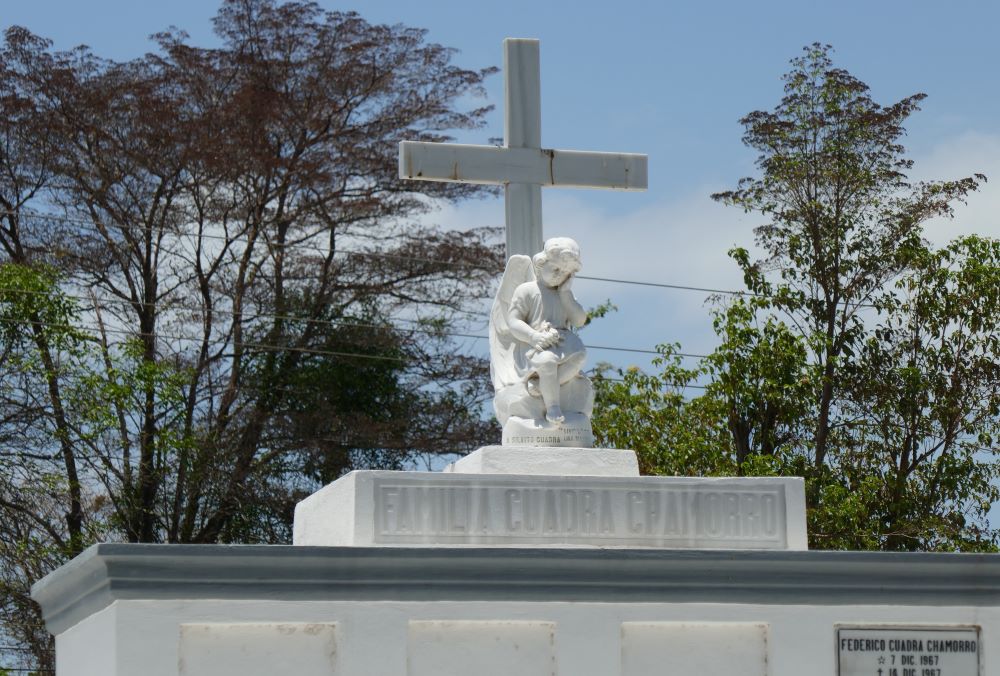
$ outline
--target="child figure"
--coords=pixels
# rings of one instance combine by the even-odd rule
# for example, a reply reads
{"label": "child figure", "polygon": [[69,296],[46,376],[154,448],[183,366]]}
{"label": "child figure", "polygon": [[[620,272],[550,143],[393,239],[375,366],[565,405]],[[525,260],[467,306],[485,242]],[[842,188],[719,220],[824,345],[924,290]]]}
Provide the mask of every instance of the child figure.
{"label": "child figure", "polygon": [[523,282],[514,291],[506,318],[509,332],[516,342],[513,354],[516,369],[532,396],[540,396],[545,407],[545,417],[550,423],[559,424],[565,420],[560,403],[560,386],[568,382],[580,373],[586,358],[586,350],[581,340],[572,329],[583,325],[588,317],[586,311],[576,300],[572,292],[573,277],[581,268],[580,247],[572,238],[558,237],[546,240],[542,252],[537,253],[532,259],[536,280]]}

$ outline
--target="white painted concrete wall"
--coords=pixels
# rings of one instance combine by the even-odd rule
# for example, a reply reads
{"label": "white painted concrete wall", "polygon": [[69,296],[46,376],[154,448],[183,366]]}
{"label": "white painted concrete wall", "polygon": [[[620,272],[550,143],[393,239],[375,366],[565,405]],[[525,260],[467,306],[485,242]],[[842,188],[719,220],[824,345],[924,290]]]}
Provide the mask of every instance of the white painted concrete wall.
{"label": "white painted concrete wall", "polygon": [[127,673],[119,670],[117,663],[119,658],[118,641],[119,635],[117,618],[119,609],[112,604],[58,635],[56,639],[56,670],[58,675],[67,674],[74,676],[105,676]]}
{"label": "white painted concrete wall", "polygon": [[836,625],[841,624],[949,624],[982,626],[982,676],[1000,676],[1000,608],[841,605],[829,606],[631,603],[393,602],[320,601],[312,602],[198,600],[118,601],[56,637],[60,676],[173,676],[285,674],[299,676],[423,676],[427,674],[475,676],[548,674],[566,676],[634,676],[641,674],[832,676],[836,673]]}

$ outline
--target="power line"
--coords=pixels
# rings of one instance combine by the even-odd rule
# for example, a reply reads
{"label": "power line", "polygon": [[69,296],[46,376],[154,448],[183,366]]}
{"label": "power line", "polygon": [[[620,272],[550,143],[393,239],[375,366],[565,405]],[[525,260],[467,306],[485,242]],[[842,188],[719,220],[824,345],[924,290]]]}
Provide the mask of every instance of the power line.
{"label": "power line", "polygon": [[748,292],[691,286],[675,284],[611,278],[576,275],[576,278],[594,281],[661,288],[731,295],[761,297],[755,294]]}
{"label": "power line", "polygon": [[[388,355],[374,355],[359,353],[352,353],[294,346],[284,346],[249,342],[236,341],[232,343],[234,348],[245,348],[272,351],[289,351],[320,355],[408,362],[413,362],[418,360]],[[135,336],[135,332],[120,328],[89,326],[73,326],[66,324],[61,324],[42,322],[35,322],[31,320],[4,320],[19,324],[44,326],[49,328],[64,329],[71,329],[82,328],[92,331],[102,331],[116,335]],[[156,337],[180,341],[201,342],[202,338],[186,336],[180,336],[157,332]]]}
{"label": "power line", "polygon": [[[415,364],[427,360],[420,358],[407,357],[388,355],[378,355],[285,345],[277,345],[261,343],[234,341],[232,347],[275,352],[292,352],[322,356],[329,356],[370,360],[381,360]],[[60,324],[41,322],[34,322],[30,320],[7,320],[5,321],[26,325],[39,325],[51,328],[68,329],[81,328],[64,324]],[[158,337],[179,341],[200,342],[201,338],[195,338],[161,333],[157,332]],[[105,327],[103,331],[117,335],[133,336],[137,334],[127,330]],[[99,331],[101,327],[91,326],[86,326],[82,328],[94,331]],[[448,357],[438,356],[434,361],[446,361]],[[596,345],[594,349],[617,349],[628,350],[625,348],[604,348]],[[479,358],[475,355],[463,355],[472,358]],[[608,380],[624,381],[620,379],[606,378]],[[643,350],[643,352],[658,353]]]}
{"label": "power line", "polygon": [[[244,313],[251,319],[265,319],[326,325],[331,327],[354,328],[387,329],[395,331],[481,340],[489,339],[487,335],[449,331],[443,332],[430,328],[414,328],[385,325],[303,317],[265,313]],[[658,350],[587,344],[588,349],[655,355],[662,354]],[[198,307],[178,306],[164,303],[165,311],[196,312],[203,310]],[[31,295],[47,295],[46,292],[27,289],[9,289],[4,292]],[[708,358],[707,354],[680,352],[672,353],[687,358]],[[71,294],[62,294],[67,298],[80,301],[93,302],[92,298]],[[213,313],[231,316],[236,316],[236,312],[221,308],[212,308]],[[130,305],[131,301],[120,298],[111,298],[100,301]],[[181,337],[171,336],[177,340],[201,341],[202,336]],[[393,320],[419,324],[419,320],[397,318]],[[75,328],[68,325],[45,324],[53,328]],[[101,309],[96,305],[89,305],[84,308],[96,312]],[[168,335],[157,332],[161,337],[172,337]],[[35,323],[24,319],[22,323]],[[98,327],[85,327],[96,331]]]}
{"label": "power line", "polygon": [[[767,298],[772,296],[746,291],[714,288],[672,283],[581,275],[576,275],[576,278],[591,281],[724,295],[745,297]],[[467,262],[445,260],[381,252],[338,249],[332,255],[339,255],[406,260],[423,263],[462,267],[489,271],[488,267]],[[102,234],[92,220],[37,212],[32,210],[0,210],[0,214],[13,214],[78,224],[88,230]],[[305,244],[305,240],[282,243],[276,243],[265,239],[265,244],[270,247],[296,247],[330,256],[330,250]],[[151,232],[162,229],[152,226],[115,223],[113,227],[120,229],[124,228],[146,232]],[[189,237],[232,242],[235,237],[205,233],[189,234]],[[858,303],[856,308],[877,309],[876,305],[869,303]],[[498,275],[501,270],[494,270]],[[318,233],[309,237],[316,237]]]}
{"label": "power line", "polygon": [[[703,291],[713,293],[742,294],[742,292],[728,290],[708,289],[690,286],[577,275],[581,279],[606,282],[638,285],[694,291]],[[38,218],[44,218],[83,225],[92,231],[100,232],[91,220],[27,211],[16,212],[7,210],[0,212],[9,214],[16,213]],[[378,256],[399,259],[407,259],[421,262],[451,265],[455,262],[372,252],[360,252],[340,249],[337,253],[347,255]],[[661,353],[655,350],[640,348],[624,348],[613,346],[590,345],[591,349],[621,352],[656,355]],[[278,315],[259,314],[253,316],[292,321],[322,322],[334,325],[331,320],[321,320],[305,318],[285,317]],[[232,239],[224,236],[201,233],[196,237],[229,241]],[[456,333],[452,332],[451,336],[485,340],[486,336]],[[705,358],[709,355],[694,353],[678,353],[677,355],[686,358]],[[150,226],[133,225],[125,226],[119,224],[115,227],[127,227],[149,232],[153,230]],[[113,299],[116,301],[131,305],[154,305],[140,301],[131,301],[127,299]],[[434,330],[401,329],[432,334]],[[235,314],[234,312],[214,308],[212,312]],[[329,251],[310,247],[305,247],[325,254]],[[185,308],[190,311],[197,311],[199,308]],[[81,300],[87,299],[77,296],[69,296]],[[365,328],[361,324],[357,328]]]}
{"label": "power line", "polygon": [[[238,342],[234,341],[232,347],[275,352],[292,352],[322,356],[329,356],[370,360],[379,360],[413,364],[428,360],[420,358],[407,357],[388,355],[378,355],[294,346],[273,345],[264,343]],[[39,325],[51,328],[69,329],[81,328],[64,324],[58,324],[42,322],[34,322],[30,320],[5,320],[26,325]],[[175,340],[196,342],[201,339],[160,333],[156,333],[160,337]],[[104,332],[119,335],[131,336],[136,334],[128,330],[105,327]],[[699,389],[705,389],[705,386],[676,384],[669,385],[680,387]],[[606,380],[614,382],[626,382],[621,378],[600,376]],[[82,327],[92,331],[99,331],[101,327],[88,326]],[[446,361],[448,357],[438,356],[433,361]],[[597,346],[596,349],[616,349]],[[478,358],[474,355],[463,355],[472,358]]]}
{"label": "power line", "polygon": [[[579,279],[600,282],[735,296],[745,296],[765,298],[769,296],[745,291],[660,282],[580,275],[575,275]],[[378,257],[444,265],[454,265],[485,270],[489,268],[462,262],[448,261],[380,252],[353,251],[348,249],[338,249],[333,255]],[[66,222],[75,223],[95,232],[101,232],[91,220],[24,210],[19,212],[11,210],[0,210],[0,214],[15,214]],[[660,354],[656,351],[638,348],[623,348],[597,345],[591,347],[604,350],[651,354]],[[329,255],[330,250],[309,246],[300,241],[293,243],[286,243],[279,246],[295,246]],[[151,226],[115,224],[115,228],[126,228],[149,232],[158,229]],[[227,236],[200,233],[191,236],[198,238],[215,239],[230,242],[234,239]],[[330,321],[304,318],[287,318],[277,315],[260,314],[255,316],[276,319],[285,319],[297,321]],[[685,358],[704,358],[708,355],[692,353],[675,353]],[[117,299],[122,302],[134,305],[155,305],[155,303]],[[480,339],[484,337],[458,334],[454,336]],[[874,308],[872,304],[859,303],[857,307]],[[466,311],[467,314],[477,314],[481,316],[487,314],[473,311]],[[228,312],[220,309],[212,311],[223,313]],[[275,246],[274,242],[266,242],[270,246]]]}
{"label": "power line", "polygon": [[[679,290],[743,296],[741,295],[757,296],[757,294],[743,291],[709,288],[677,284],[580,275],[575,276],[579,279],[611,283],[646,286]],[[446,265],[456,265],[487,270],[485,267],[465,263],[376,252],[353,251],[348,249],[338,249],[335,254],[382,257]],[[19,212],[29,216],[79,224],[94,232],[100,232],[91,220],[54,215],[50,215],[32,211]],[[150,226],[115,224],[116,228],[126,228],[149,232],[157,229]],[[226,241],[233,241],[232,237],[200,233],[193,237]],[[274,246],[301,246],[306,249],[329,254],[329,250],[306,246],[300,242],[281,245],[270,244]],[[0,214],[17,213],[9,210],[0,210]]]}

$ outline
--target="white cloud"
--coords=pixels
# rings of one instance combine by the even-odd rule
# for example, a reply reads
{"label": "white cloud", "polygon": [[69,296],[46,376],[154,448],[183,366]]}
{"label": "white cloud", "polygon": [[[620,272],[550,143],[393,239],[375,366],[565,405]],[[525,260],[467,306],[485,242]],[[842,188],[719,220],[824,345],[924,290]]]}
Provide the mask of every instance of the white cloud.
{"label": "white cloud", "polygon": [[935,147],[925,156],[915,158],[913,178],[917,180],[953,180],[979,173],[985,174],[989,180],[980,190],[969,197],[966,205],[957,204],[954,219],[938,218],[927,223],[926,235],[936,246],[943,246],[956,237],[971,234],[1000,238],[1000,135],[975,132],[966,132],[946,140]]}
{"label": "white cloud", "polygon": [[[735,244],[747,246],[752,242],[752,224],[739,210],[726,208],[709,200],[707,188],[680,200],[659,202],[637,210],[617,214],[591,205],[590,200],[571,192],[551,194],[546,211],[546,231],[551,234],[564,233],[578,239],[584,252],[584,276],[720,289],[741,289],[741,274],[726,252]],[[709,352],[715,343],[705,292],[581,280],[578,285],[579,294],[593,305],[609,297],[620,310],[588,329],[587,343],[649,349],[661,342],[681,342],[684,352]],[[644,356],[594,351],[594,357],[618,364],[648,363]]]}
{"label": "white cloud", "polygon": [[[705,187],[683,197],[659,200],[640,208],[628,208],[633,195],[565,190],[543,190],[545,234],[573,236],[580,242],[584,259],[583,275],[588,276],[721,289],[742,289],[741,271],[726,253],[733,245],[753,249],[753,227],[761,222],[760,217],[717,204],[708,197],[713,188]],[[705,353],[715,345],[707,293],[582,280],[576,283],[577,296],[589,307],[610,298],[620,309],[587,329],[587,344],[649,349],[661,342],[680,342],[684,351]],[[955,219],[937,219],[927,224],[927,236],[939,247],[958,235],[972,233],[1000,237],[1000,136],[966,132],[942,143],[925,156],[916,158],[913,179],[958,178],[981,172],[994,179],[969,198],[967,205],[957,205]],[[504,224],[503,199],[470,200],[457,205],[446,205],[428,215],[428,219],[451,229]],[[649,364],[644,355],[592,350],[591,362],[608,361],[617,365]]]}

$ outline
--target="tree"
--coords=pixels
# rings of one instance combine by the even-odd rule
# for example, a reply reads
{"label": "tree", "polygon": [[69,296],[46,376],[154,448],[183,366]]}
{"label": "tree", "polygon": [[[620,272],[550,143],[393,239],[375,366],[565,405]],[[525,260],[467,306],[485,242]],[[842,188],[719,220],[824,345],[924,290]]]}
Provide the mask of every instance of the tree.
{"label": "tree", "polygon": [[[759,152],[760,176],[741,179],[737,188],[712,197],[770,220],[756,230],[756,243],[767,257],[754,262],[745,248],[730,252],[744,273],[748,294],[717,310],[714,322],[721,345],[692,374],[708,381],[705,394],[674,405],[679,411],[718,411],[716,417],[672,420],[673,430],[708,424],[698,438],[727,437],[716,449],[721,460],[704,467],[730,463],[739,473],[805,475],[813,547],[904,550],[996,548],[998,534],[985,519],[995,499],[998,408],[997,273],[996,242],[972,237],[935,252],[922,236],[922,224],[932,216],[952,216],[953,206],[986,179],[982,176],[910,185],[905,174],[912,165],[900,143],[905,121],[925,95],[917,94],[885,108],[871,99],[866,85],[832,63],[829,47],[813,44],[785,76],[785,96],[773,112],[756,111],[743,118],[745,144]],[[654,395],[629,378],[622,385],[603,382],[605,398],[635,396],[662,409]],[[650,433],[627,427],[597,434],[627,443]],[[689,454],[689,433],[670,440],[666,457]],[[671,462],[658,460],[653,468],[670,472]]]}
{"label": "tree", "polygon": [[423,453],[451,452],[479,445],[494,429],[478,415],[487,396],[483,363],[465,355],[451,336],[501,269],[501,251],[493,230],[448,231],[415,222],[435,199],[457,200],[481,193],[471,186],[438,184],[402,185],[397,178],[396,146],[399,139],[446,140],[449,130],[478,128],[488,108],[459,109],[494,69],[471,71],[452,65],[453,51],[427,42],[419,29],[369,24],[354,13],[324,12],[315,3],[224,0],[214,23],[222,46],[200,49],[178,31],[157,35],[158,53],[123,63],[103,60],[84,48],[60,53],[22,28],[8,29],[0,54],[0,230],[4,372],[0,522],[3,568],[12,583],[0,589],[6,632],[34,647],[40,665],[50,646],[26,594],[30,583],[98,538],[145,542],[287,542],[294,503],[323,483],[357,466],[399,467]]}
{"label": "tree", "polygon": [[[905,271],[914,255],[923,248],[920,225],[932,217],[951,215],[954,202],[976,189],[985,176],[910,185],[904,172],[912,166],[900,143],[906,119],[926,96],[918,93],[885,108],[870,98],[868,86],[847,72],[833,66],[829,47],[815,44],[805,49],[805,55],[792,61],[793,70],[784,76],[786,94],[774,112],[756,111],[742,119],[745,144],[761,153],[757,160],[762,176],[742,179],[737,190],[712,195],[714,199],[773,219],[756,230],[756,242],[769,258],[751,264],[746,250],[735,251],[734,256],[743,269],[749,291],[770,297],[775,308],[784,312],[812,342],[821,381],[817,393],[813,462],[823,466],[833,430],[839,359],[856,348],[865,327],[859,314],[886,285]],[[774,283],[764,276],[767,270],[779,273]]]}
{"label": "tree", "polygon": [[928,549],[977,549],[997,540],[985,517],[1000,494],[993,482],[998,475],[994,460],[1000,428],[1000,242],[968,236],[939,251],[925,252],[896,286],[900,294],[886,294],[880,301],[882,316],[865,340],[855,358],[845,364],[844,449],[836,458],[836,470],[852,487],[869,477],[876,477],[865,531],[886,533],[882,547],[895,550]]}
{"label": "tree", "polygon": [[715,315],[714,328],[721,343],[705,361],[704,373],[712,379],[706,389],[706,399],[724,401],[725,422],[733,447],[733,461],[736,472],[742,473],[747,462],[754,456],[773,458],[801,443],[806,436],[803,424],[809,412],[808,400],[812,391],[807,342],[783,323],[772,317],[757,318],[762,303],[759,298],[736,300]]}
{"label": "tree", "polygon": [[67,390],[67,374],[82,368],[85,355],[82,333],[76,329],[76,305],[58,290],[56,272],[50,268],[33,268],[9,262],[0,266],[0,395],[0,510],[4,524],[0,531],[0,623],[6,636],[28,648],[40,667],[54,669],[51,640],[40,621],[30,595],[30,584],[67,559],[81,552],[91,539],[100,535],[94,519],[102,511],[91,501],[93,495],[82,477],[87,472],[78,450],[79,435],[73,424],[73,393]]}
{"label": "tree", "polygon": [[620,380],[613,379],[608,366],[599,366],[595,380],[595,406],[592,420],[596,445],[601,446],[636,450],[641,473],[673,475],[731,475],[739,469],[731,452],[732,443],[725,431],[724,410],[717,399],[685,396],[685,392],[704,372],[703,367],[685,368],[675,345],[662,345],[657,347],[660,353],[653,361],[660,373],[648,374],[636,368],[620,371]]}

